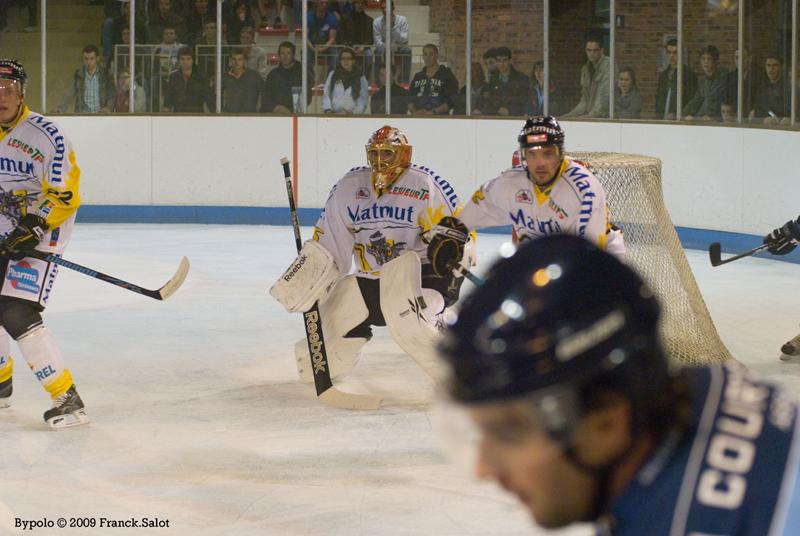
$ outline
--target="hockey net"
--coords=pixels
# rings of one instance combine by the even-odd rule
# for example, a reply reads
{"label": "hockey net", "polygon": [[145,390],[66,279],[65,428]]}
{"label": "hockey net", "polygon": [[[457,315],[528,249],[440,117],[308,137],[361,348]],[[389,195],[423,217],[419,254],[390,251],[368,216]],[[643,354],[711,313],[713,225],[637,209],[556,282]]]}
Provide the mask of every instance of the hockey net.
{"label": "hockey net", "polygon": [[570,152],[568,156],[587,164],[605,188],[611,221],[623,230],[628,262],[637,269],[658,296],[663,307],[662,336],[669,354],[679,361],[696,365],[722,362],[732,357],[720,339],[687,261],[677,234],[664,204],[661,180],[661,161],[656,158],[631,154],[590,152]]}

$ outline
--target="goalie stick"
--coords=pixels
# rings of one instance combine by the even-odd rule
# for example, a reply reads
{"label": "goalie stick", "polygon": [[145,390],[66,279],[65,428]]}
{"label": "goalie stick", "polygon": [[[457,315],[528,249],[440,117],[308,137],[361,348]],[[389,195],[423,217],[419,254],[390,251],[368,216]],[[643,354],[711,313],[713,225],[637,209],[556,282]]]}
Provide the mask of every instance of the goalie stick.
{"label": "goalie stick", "polygon": [[721,257],[721,243],[715,242],[710,245],[708,251],[711,264],[715,267],[746,257],[750,256],[769,247],[769,244],[762,244],[748,251],[744,252],[723,260]]}
{"label": "goalie stick", "polygon": [[[326,404],[339,408],[348,409],[375,410],[379,408],[382,398],[375,395],[349,393],[338,390],[332,383],[325,342],[319,310],[319,305],[316,301],[310,310],[304,312],[304,324],[317,397]],[[294,197],[289,160],[285,157],[280,160],[283,168],[289,204],[297,251],[300,252],[302,245],[299,222]]]}
{"label": "goalie stick", "polygon": [[170,280],[157,290],[151,290],[97,271],[67,260],[55,255],[37,250],[23,252],[27,257],[31,257],[56,264],[78,272],[93,278],[98,279],[133,292],[158,300],[165,300],[175,293],[184,281],[189,271],[190,265],[187,257],[182,258],[177,270]]}

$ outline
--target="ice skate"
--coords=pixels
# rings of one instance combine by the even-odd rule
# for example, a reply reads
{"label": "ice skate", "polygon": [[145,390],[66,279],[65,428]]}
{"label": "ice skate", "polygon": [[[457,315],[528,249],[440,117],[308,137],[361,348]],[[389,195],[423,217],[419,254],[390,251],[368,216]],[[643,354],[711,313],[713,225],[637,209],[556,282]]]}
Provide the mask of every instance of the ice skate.
{"label": "ice skate", "polygon": [[788,360],[796,356],[800,356],[800,334],[799,334],[786,343],[781,347],[781,353],[782,351],[781,360]]}
{"label": "ice skate", "polygon": [[12,378],[9,377],[8,379],[0,383],[0,409],[10,407],[10,398],[12,394]]}
{"label": "ice skate", "polygon": [[44,413],[44,421],[54,429],[59,429],[86,424],[90,421],[84,410],[84,405],[74,385],[69,388],[67,392],[55,399],[53,403],[53,407]]}

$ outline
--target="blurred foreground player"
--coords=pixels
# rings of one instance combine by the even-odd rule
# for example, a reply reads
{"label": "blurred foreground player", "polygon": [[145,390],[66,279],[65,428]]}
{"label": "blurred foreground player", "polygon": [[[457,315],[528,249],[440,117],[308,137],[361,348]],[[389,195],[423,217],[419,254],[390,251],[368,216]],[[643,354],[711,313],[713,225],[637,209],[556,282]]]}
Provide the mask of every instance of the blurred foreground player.
{"label": "blurred foreground player", "polygon": [[10,355],[10,337],[14,339],[30,368],[52,399],[52,408],[44,412],[44,420],[55,429],[89,423],[83,404],[52,334],[43,324],[41,314],[48,302],[57,272],[57,265],[25,256],[25,252],[35,249],[61,255],[69,240],[80,200],[78,191],[80,172],[71,143],[58,125],[41,115],[31,111],[24,102],[27,79],[23,66],[14,60],[0,59],[0,208],[0,272],[2,276],[0,293],[0,407],[8,407],[12,389],[13,360]]}
{"label": "blurred foreground player", "polygon": [[[333,186],[311,240],[306,242],[298,256],[270,290],[271,294],[291,312],[307,311],[318,300],[332,377],[348,372],[354,366],[364,345],[372,336],[372,326],[387,326],[395,342],[434,378],[438,377],[435,344],[439,337],[437,322],[445,307],[456,301],[463,278],[452,273],[436,274],[428,261],[423,235],[436,228],[443,217],[449,217],[459,209],[458,198],[450,185],[432,170],[411,163],[412,148],[402,131],[385,125],[372,134],[366,146],[368,165],[351,169]],[[312,382],[307,342],[304,338],[294,346],[300,380]],[[354,259],[357,271],[350,274]]]}
{"label": "blurred foreground player", "polygon": [[599,534],[648,536],[695,535],[786,536],[800,534],[800,444],[796,406],[785,392],[754,379],[741,368],[720,365],[671,371],[658,337],[659,304],[641,279],[627,266],[583,239],[565,234],[526,241],[513,256],[499,261],[490,271],[485,285],[465,299],[457,320],[449,327],[442,350],[451,377],[445,384],[451,399],[466,410],[480,437],[477,475],[496,481],[525,505],[539,524],[552,529],[583,521],[598,523]]}
{"label": "blurred foreground player", "polygon": [[[800,215],[796,220],[791,220],[782,226],[774,230],[764,238],[764,243],[769,245],[768,251],[774,255],[785,255],[793,251],[800,242]],[[780,359],[787,360],[795,356],[800,356],[800,334],[799,334],[783,345],[781,349],[782,354]]]}

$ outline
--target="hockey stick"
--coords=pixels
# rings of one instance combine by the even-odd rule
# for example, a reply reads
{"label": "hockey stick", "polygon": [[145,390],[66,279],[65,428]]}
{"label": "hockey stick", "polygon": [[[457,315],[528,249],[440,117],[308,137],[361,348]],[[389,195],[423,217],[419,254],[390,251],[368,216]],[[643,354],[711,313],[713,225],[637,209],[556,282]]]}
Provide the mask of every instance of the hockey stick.
{"label": "hockey stick", "polygon": [[458,275],[462,275],[476,286],[480,287],[484,285],[485,280],[478,276],[477,276],[465,267],[461,265],[457,265],[454,270]]}
{"label": "hockey stick", "polygon": [[[319,305],[317,301],[308,311],[304,312],[304,325],[317,396],[320,400],[329,405],[340,408],[347,409],[373,410],[379,408],[382,398],[378,396],[349,393],[338,390],[332,383],[319,310]],[[289,204],[297,251],[300,252],[302,245],[299,223],[294,197],[289,160],[285,157],[280,160],[283,168]]]}
{"label": "hockey stick", "polygon": [[190,267],[187,257],[183,257],[176,272],[169,281],[157,290],[150,290],[134,284],[102,273],[67,260],[55,255],[37,250],[23,252],[27,257],[31,257],[56,264],[125,289],[158,300],[165,300],[171,296],[181,286],[187,275]]}
{"label": "hockey stick", "polygon": [[711,264],[715,267],[749,256],[768,248],[770,244],[762,244],[750,250],[726,259],[724,260],[721,259],[721,243],[715,242],[710,245],[708,251]]}

